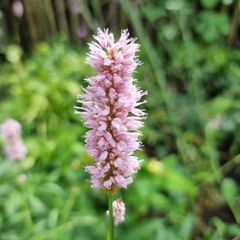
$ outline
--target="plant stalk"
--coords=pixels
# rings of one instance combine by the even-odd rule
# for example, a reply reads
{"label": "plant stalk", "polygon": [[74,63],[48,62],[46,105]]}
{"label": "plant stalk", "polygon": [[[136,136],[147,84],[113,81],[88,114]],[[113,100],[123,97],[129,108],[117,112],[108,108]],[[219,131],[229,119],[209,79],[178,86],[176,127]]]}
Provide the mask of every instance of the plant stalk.
{"label": "plant stalk", "polygon": [[108,201],[109,217],[109,224],[108,235],[107,240],[114,240],[114,230],[113,215],[113,194],[114,193],[110,192],[108,194]]}

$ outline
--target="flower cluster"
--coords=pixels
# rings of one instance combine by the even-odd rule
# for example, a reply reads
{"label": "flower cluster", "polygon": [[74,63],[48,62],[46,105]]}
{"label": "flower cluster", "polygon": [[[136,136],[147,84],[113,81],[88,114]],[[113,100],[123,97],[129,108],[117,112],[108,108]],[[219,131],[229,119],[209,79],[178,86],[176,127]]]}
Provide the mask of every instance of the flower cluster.
{"label": "flower cluster", "polygon": [[[112,203],[113,207],[113,219],[114,225],[117,225],[125,221],[125,217],[126,211],[125,203],[123,202],[121,198],[117,198],[119,199],[113,201]],[[106,211],[106,215],[109,216],[109,211]]]}
{"label": "flower cluster", "polygon": [[137,107],[144,102],[139,102],[142,96],[146,93],[138,89],[134,84],[135,80],[132,75],[134,71],[139,64],[139,62],[135,55],[139,49],[139,45],[135,43],[135,39],[130,38],[127,30],[122,31],[121,35],[118,41],[114,41],[114,35],[107,30],[98,29],[97,36],[93,36],[96,40],[89,44],[90,50],[89,56],[87,62],[97,71],[98,75],[86,79],[88,86],[83,93],[78,95],[78,102],[82,105],[75,108],[76,113],[81,115],[84,121],[86,127],[91,129],[86,133],[85,140],[88,153],[93,157],[96,162],[96,166],[89,166],[85,168],[91,175],[91,179],[92,187],[108,191],[116,192],[120,188],[126,188],[128,184],[133,183],[133,174],[139,170],[141,161],[132,155],[134,151],[138,149],[140,145],[138,138],[141,134],[137,131],[143,126],[142,120],[146,114],[142,110]]}
{"label": "flower cluster", "polygon": [[118,199],[114,201],[113,202],[113,210],[114,224],[117,225],[123,222],[124,222],[125,218],[126,209],[125,206],[124,202],[123,202],[120,197],[119,199]]}
{"label": "flower cluster", "polygon": [[19,18],[23,16],[24,12],[24,8],[22,2],[18,0],[15,0],[12,4],[12,11],[15,16]]}
{"label": "flower cluster", "polygon": [[6,157],[11,160],[23,160],[25,157],[27,150],[24,144],[23,143],[21,136],[21,127],[20,123],[15,120],[11,119],[8,119],[0,125],[1,132],[3,137],[7,144],[5,150]]}

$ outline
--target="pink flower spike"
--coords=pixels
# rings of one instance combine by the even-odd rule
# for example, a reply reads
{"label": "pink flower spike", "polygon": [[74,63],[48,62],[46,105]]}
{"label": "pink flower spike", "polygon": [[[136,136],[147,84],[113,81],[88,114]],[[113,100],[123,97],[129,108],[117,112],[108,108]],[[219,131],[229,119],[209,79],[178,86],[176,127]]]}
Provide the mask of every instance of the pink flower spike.
{"label": "pink flower spike", "polygon": [[11,160],[22,160],[25,158],[27,151],[27,149],[22,140],[21,135],[21,126],[19,122],[13,119],[9,119],[5,121],[0,125],[0,127],[1,133],[6,143],[5,152],[6,157]]}
{"label": "pink flower spike", "polygon": [[[125,217],[126,209],[125,205],[121,198],[118,199],[113,201],[112,206],[113,204],[113,219],[114,225],[117,225],[125,221]],[[106,211],[106,215],[109,216],[109,211]]]}
{"label": "pink flower spike", "polygon": [[22,142],[22,141],[19,140],[10,144],[6,147],[5,152],[6,155],[9,160],[24,160],[25,156],[26,156],[27,150],[25,146]]}
{"label": "pink flower spike", "polygon": [[117,225],[125,221],[125,217],[126,209],[125,205],[121,198],[118,199],[114,201],[113,202],[113,210],[114,224]]}
{"label": "pink flower spike", "polygon": [[21,126],[19,122],[13,119],[8,119],[4,121],[0,126],[1,131],[2,135],[6,141],[11,141],[13,139],[19,138],[19,137],[21,134]]}
{"label": "pink flower spike", "polygon": [[147,94],[134,85],[136,81],[132,75],[136,68],[140,63],[136,55],[139,50],[139,46],[134,38],[130,38],[127,30],[122,31],[119,39],[115,40],[113,34],[107,29],[104,30],[98,29],[94,41],[89,44],[90,52],[86,61],[97,71],[97,76],[90,77],[86,79],[88,86],[84,89],[82,94],[78,94],[77,101],[81,106],[75,106],[75,112],[83,118],[85,127],[90,129],[85,136],[86,149],[90,155],[94,158],[96,165],[86,167],[86,171],[90,173],[92,186],[107,191],[116,192],[121,188],[127,188],[128,184],[133,183],[133,176],[140,168],[140,160],[132,156],[135,150],[139,149],[140,144],[137,138],[140,136],[139,129],[143,127],[143,120],[146,114],[138,107],[145,101],[141,101],[141,97]]}

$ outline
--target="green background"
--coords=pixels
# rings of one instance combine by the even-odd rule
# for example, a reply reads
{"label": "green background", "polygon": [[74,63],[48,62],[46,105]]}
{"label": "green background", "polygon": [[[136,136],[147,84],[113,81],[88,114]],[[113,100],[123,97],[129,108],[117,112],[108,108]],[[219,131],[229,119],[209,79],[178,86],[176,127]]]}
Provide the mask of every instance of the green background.
{"label": "green background", "polygon": [[[106,193],[91,189],[88,174],[84,172],[84,167],[93,161],[86,152],[83,142],[84,129],[80,118],[74,114],[73,107],[76,102],[76,94],[80,92],[84,77],[93,76],[94,72],[85,62],[88,50],[87,43],[95,32],[95,24],[101,22],[99,16],[103,16],[103,22],[99,27],[109,27],[118,37],[122,28],[128,27],[131,34],[141,45],[139,57],[143,63],[135,74],[138,86],[148,91],[147,102],[144,107],[148,115],[141,140],[143,144],[142,150],[135,153],[144,160],[141,171],[136,175],[134,183],[119,193],[125,202],[127,210],[126,221],[116,228],[116,239],[133,240],[237,240],[240,235],[240,190],[239,186],[240,174],[240,81],[239,2],[231,0],[203,0],[199,1],[177,0],[149,1],[105,1],[102,9],[89,8],[90,16],[82,12],[88,33],[85,39],[77,43],[70,43],[64,35],[50,37],[34,46],[31,52],[26,52],[10,40],[1,45],[0,87],[0,122],[12,117],[22,123],[22,135],[28,150],[26,160],[19,162],[13,162],[5,158],[3,153],[4,141],[0,141],[0,240],[81,240],[106,239],[107,219],[105,212],[107,208]],[[105,14],[112,12],[108,8],[113,3],[124,18],[115,25],[114,18],[104,18]],[[19,174],[27,174],[27,179],[23,184],[18,181]],[[97,6],[97,1],[91,1],[92,6]]]}

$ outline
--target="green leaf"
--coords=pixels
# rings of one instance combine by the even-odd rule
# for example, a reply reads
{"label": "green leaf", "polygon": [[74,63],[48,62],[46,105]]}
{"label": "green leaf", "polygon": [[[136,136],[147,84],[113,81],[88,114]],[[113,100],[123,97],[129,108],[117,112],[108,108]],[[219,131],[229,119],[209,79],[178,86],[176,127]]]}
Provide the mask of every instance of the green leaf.
{"label": "green leaf", "polygon": [[216,7],[216,6],[219,2],[219,0],[201,0],[202,5],[206,8],[212,8]]}
{"label": "green leaf", "polygon": [[49,227],[52,228],[56,227],[58,223],[59,214],[59,210],[57,209],[52,209],[49,214],[48,221]]}
{"label": "green leaf", "polygon": [[23,53],[21,48],[20,47],[15,45],[12,45],[8,47],[6,52],[6,56],[8,61],[14,64],[20,61]]}
{"label": "green leaf", "polygon": [[223,181],[221,186],[222,190],[222,194],[224,198],[227,202],[231,204],[231,203],[235,202],[237,194],[238,194],[238,191],[237,186],[234,180],[229,178],[225,178]]}

